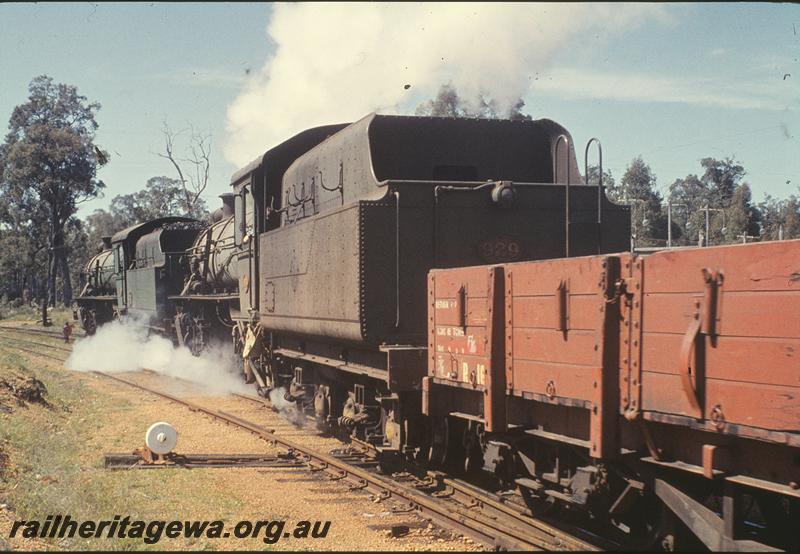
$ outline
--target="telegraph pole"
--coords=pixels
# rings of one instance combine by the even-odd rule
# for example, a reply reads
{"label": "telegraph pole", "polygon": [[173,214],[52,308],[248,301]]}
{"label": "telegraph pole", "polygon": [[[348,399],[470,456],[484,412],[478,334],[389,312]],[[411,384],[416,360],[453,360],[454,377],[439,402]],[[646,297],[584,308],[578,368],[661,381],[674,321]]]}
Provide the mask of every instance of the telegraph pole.
{"label": "telegraph pole", "polygon": [[[630,205],[633,208],[636,202],[640,202],[643,206],[642,211],[642,226],[644,226],[647,220],[645,215],[644,208],[645,203],[646,205],[646,200],[637,198],[633,198],[629,199],[627,193],[622,203]],[[631,232],[631,253],[635,250],[636,241],[637,241],[639,233],[642,229],[638,228],[636,233]],[[631,210],[631,226],[633,231],[634,227],[633,222],[634,209]]]}
{"label": "telegraph pole", "polygon": [[671,227],[672,221],[672,202],[667,202],[668,211],[667,209],[668,215],[668,227],[667,248],[672,248],[672,231]]}
{"label": "telegraph pole", "polygon": [[723,209],[717,208],[711,208],[707,205],[703,209],[705,212],[705,246],[709,246],[710,228],[709,230],[710,225],[709,212],[714,211],[721,212],[723,221],[721,231],[724,233],[726,229],[725,220],[725,213]]}

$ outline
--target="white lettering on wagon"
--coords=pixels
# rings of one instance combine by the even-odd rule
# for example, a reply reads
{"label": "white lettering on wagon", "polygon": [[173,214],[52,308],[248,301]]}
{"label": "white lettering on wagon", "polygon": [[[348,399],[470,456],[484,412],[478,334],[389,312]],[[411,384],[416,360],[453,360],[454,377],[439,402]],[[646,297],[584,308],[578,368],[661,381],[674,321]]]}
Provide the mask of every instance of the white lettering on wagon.
{"label": "white lettering on wagon", "polygon": [[462,337],[466,335],[463,329],[456,327],[450,327],[436,326],[436,335],[441,336]]}
{"label": "white lettering on wagon", "polygon": [[486,382],[486,368],[484,364],[480,363],[477,366],[477,384],[481,386],[485,386]]}
{"label": "white lettering on wagon", "polygon": [[445,363],[444,356],[438,355],[436,357],[436,364],[435,373],[437,377],[443,377],[445,374]]}

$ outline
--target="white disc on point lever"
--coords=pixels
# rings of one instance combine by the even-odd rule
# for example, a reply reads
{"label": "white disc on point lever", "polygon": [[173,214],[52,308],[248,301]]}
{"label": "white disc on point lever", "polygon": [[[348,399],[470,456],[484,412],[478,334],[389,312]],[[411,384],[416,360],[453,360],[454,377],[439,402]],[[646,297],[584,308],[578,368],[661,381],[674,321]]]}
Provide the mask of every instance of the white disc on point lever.
{"label": "white disc on point lever", "polygon": [[146,446],[154,453],[164,455],[169,453],[175,448],[177,441],[177,431],[173,426],[165,422],[157,422],[150,426],[146,433],[145,440]]}

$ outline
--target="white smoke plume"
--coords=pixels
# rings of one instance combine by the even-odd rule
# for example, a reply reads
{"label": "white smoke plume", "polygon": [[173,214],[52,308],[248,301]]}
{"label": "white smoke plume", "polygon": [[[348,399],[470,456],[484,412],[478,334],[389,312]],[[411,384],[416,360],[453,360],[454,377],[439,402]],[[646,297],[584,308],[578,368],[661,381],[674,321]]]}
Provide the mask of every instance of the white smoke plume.
{"label": "white smoke plume", "polygon": [[477,104],[480,95],[495,100],[499,113],[504,113],[519,99],[535,93],[537,76],[569,53],[576,56],[601,46],[608,37],[618,35],[650,19],[670,20],[666,7],[653,4],[435,3],[275,3],[267,29],[268,40],[275,45],[274,54],[260,71],[256,71],[228,109],[225,158],[240,167],[274,145],[305,129],[324,124],[354,121],[374,111],[382,113],[413,113],[417,105],[434,97],[440,86],[450,83],[465,101]]}
{"label": "white smoke plume", "polygon": [[273,409],[277,410],[287,421],[298,427],[304,427],[306,420],[304,415],[298,408],[296,403],[287,401],[285,398],[286,390],[283,386],[269,391],[269,399]]}
{"label": "white smoke plume", "polygon": [[210,346],[201,357],[194,357],[186,347],[175,347],[170,340],[158,335],[148,334],[147,327],[140,321],[130,318],[124,323],[115,320],[100,327],[95,335],[77,340],[69,357],[64,364],[67,369],[78,371],[100,371],[112,373],[148,369],[161,374],[186,380],[200,385],[203,391],[210,394],[224,394],[229,392],[252,393],[253,389],[245,384],[234,363],[232,348],[219,345]]}

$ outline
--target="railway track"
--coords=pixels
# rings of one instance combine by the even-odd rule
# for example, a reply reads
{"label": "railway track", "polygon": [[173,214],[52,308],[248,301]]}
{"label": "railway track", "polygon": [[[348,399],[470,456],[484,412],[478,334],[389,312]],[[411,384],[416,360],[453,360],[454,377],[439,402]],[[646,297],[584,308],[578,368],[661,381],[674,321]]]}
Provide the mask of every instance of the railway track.
{"label": "railway track", "polygon": [[[92,372],[100,376],[181,405],[189,409],[248,432],[282,449],[302,463],[312,472],[324,474],[330,479],[348,483],[350,491],[365,491],[382,500],[393,500],[397,506],[394,511],[417,513],[441,526],[458,532],[490,548],[509,550],[540,550],[585,551],[600,550],[598,545],[611,546],[600,538],[576,528],[566,531],[527,515],[523,504],[507,497],[496,495],[440,472],[430,471],[419,473],[412,470],[385,475],[378,471],[379,462],[371,445],[357,441],[327,453],[315,451],[295,441],[276,434],[274,430],[232,414],[213,409],[131,380],[104,372]],[[234,397],[271,408],[269,401],[260,397],[233,392]],[[63,362],[64,359],[12,344],[14,348]],[[23,342],[62,351],[69,349],[35,341]],[[12,328],[21,333],[29,332],[60,336],[49,331]],[[0,337],[3,341],[16,342],[21,340]]]}
{"label": "railway track", "polygon": [[365,453],[347,448],[343,448],[330,454],[315,451],[284,437],[256,423],[225,412],[212,409],[173,395],[118,376],[102,372],[94,372],[104,377],[171,401],[230,425],[247,431],[273,444],[285,449],[304,461],[312,472],[324,472],[330,479],[348,482],[351,490],[363,490],[383,499],[392,499],[404,505],[399,511],[416,512],[447,528],[453,529],[489,547],[511,550],[571,550],[576,551],[599,550],[593,545],[534,519],[525,517],[496,499],[487,497],[485,492],[442,476],[437,479],[430,476],[420,479],[408,473],[401,474],[396,481],[373,470],[378,462]]}
{"label": "railway track", "polygon": [[0,337],[0,341],[1,340],[11,343],[16,343],[27,344],[33,346],[43,346],[50,349],[65,352],[71,352],[71,349],[39,342],[22,339],[16,337],[12,339],[7,337]]}
{"label": "railway track", "polygon": [[42,347],[63,352],[71,352],[71,349],[46,343],[46,342],[27,340],[14,336],[6,336],[5,333],[9,332],[21,334],[33,334],[39,336],[43,334],[49,335],[55,338],[63,338],[60,333],[36,329],[28,329],[6,326],[0,326],[0,331],[4,332],[0,336],[0,345],[18,350],[64,363],[65,359],[48,353],[26,347],[21,345],[26,345],[36,347]]}
{"label": "railway track", "polygon": [[[0,325],[0,330],[11,331],[15,331],[23,333],[45,335],[61,338],[63,338],[62,332],[55,330],[41,329],[4,325]],[[72,333],[74,338],[87,336],[84,334]]]}
{"label": "railway track", "polygon": [[62,358],[43,352],[20,346],[14,341],[10,341],[0,338],[0,347],[4,347],[7,349],[11,349],[18,350],[57,361],[63,363],[67,358]]}

